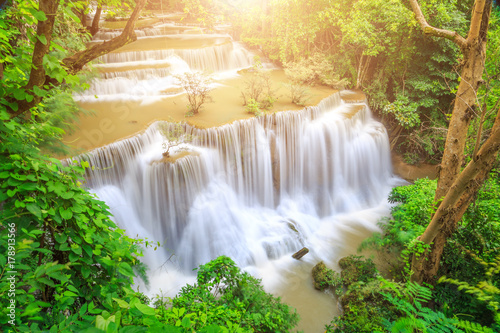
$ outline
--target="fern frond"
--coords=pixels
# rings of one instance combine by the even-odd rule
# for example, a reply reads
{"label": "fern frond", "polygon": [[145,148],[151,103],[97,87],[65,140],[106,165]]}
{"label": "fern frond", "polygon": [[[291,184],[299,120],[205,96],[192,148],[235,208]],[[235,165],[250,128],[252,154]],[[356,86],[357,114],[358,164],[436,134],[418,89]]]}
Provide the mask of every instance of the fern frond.
{"label": "fern frond", "polygon": [[393,333],[412,333],[416,330],[420,330],[425,331],[425,327],[424,323],[420,320],[414,317],[401,317],[396,321],[392,323],[390,330]]}
{"label": "fern frond", "polygon": [[481,325],[477,323],[463,320],[459,320],[456,324],[456,327],[464,329],[466,333],[492,333],[495,332],[491,329],[487,327]]}

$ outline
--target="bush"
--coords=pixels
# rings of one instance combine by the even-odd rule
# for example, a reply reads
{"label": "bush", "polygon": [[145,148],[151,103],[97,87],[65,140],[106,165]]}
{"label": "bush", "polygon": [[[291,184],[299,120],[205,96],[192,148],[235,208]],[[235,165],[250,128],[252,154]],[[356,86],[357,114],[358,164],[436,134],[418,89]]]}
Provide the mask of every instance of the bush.
{"label": "bush", "polygon": [[190,322],[189,330],[196,330],[213,325],[232,328],[232,331],[243,332],[253,331],[260,332],[288,332],[298,323],[299,317],[294,310],[281,302],[279,298],[265,292],[257,279],[240,270],[230,258],[222,256],[198,268],[197,284],[184,286],[178,295],[170,301],[158,296],[155,303],[158,308],[161,320],[168,324],[176,325],[177,321]]}
{"label": "bush", "polygon": [[343,281],[346,286],[348,286],[356,282],[367,282],[373,280],[378,273],[378,272],[373,261],[369,258],[364,259],[363,257],[359,256],[352,255],[343,258],[339,260],[339,265],[342,269],[341,276]]}
{"label": "bush", "polygon": [[194,115],[198,113],[202,108],[204,104],[213,101],[210,95],[211,85],[213,81],[210,77],[206,76],[201,73],[197,72],[192,73],[188,72],[181,75],[177,75],[174,77],[178,80],[178,84],[183,88],[187,95],[188,101],[188,115]]}
{"label": "bush", "polygon": [[[262,63],[260,61],[259,57],[255,57],[253,68],[250,71],[250,76],[244,80],[245,88],[241,93],[243,101],[243,105],[246,106],[250,103],[258,103],[258,108],[261,109],[270,110],[277,100],[276,92],[272,85],[270,73],[269,71],[264,70]],[[254,105],[252,108],[255,109]]]}
{"label": "bush", "polygon": [[179,151],[183,151],[187,149],[184,144],[191,142],[195,139],[193,136],[185,133],[185,127],[184,123],[178,122],[174,122],[172,118],[169,118],[170,123],[166,123],[159,125],[159,130],[162,135],[166,141],[162,142],[163,154],[164,157],[170,157],[171,149],[175,148]]}
{"label": "bush", "polygon": [[262,109],[261,111],[261,106],[259,102],[258,102],[252,98],[250,99],[249,99],[245,107],[245,110],[249,113],[251,113],[255,115],[256,116],[261,116],[263,113]]}
{"label": "bush", "polygon": [[305,104],[309,98],[307,97],[308,91],[307,87],[301,84],[297,83],[289,83],[284,86],[288,89],[290,98],[292,103],[297,105],[300,106],[305,106]]}
{"label": "bush", "polygon": [[384,234],[376,233],[362,243],[362,248],[371,247],[377,249],[385,248],[389,250],[401,251],[417,237],[423,232],[430,221],[431,214],[433,211],[433,201],[436,188],[436,181],[425,178],[419,179],[412,185],[396,187],[391,192],[388,199],[391,203],[398,204],[391,209],[392,218],[388,219],[383,219],[380,224]]}

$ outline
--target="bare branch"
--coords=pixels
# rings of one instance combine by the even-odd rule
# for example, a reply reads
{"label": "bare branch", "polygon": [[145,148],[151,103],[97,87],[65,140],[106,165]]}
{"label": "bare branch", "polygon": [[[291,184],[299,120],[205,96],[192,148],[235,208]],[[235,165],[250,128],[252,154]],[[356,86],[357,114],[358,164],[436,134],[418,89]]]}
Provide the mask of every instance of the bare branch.
{"label": "bare branch", "polygon": [[435,28],[428,24],[421,10],[417,0],[409,0],[410,3],[417,20],[419,23],[424,34],[443,38],[450,39],[462,49],[467,45],[467,40],[456,32],[442,29]]}

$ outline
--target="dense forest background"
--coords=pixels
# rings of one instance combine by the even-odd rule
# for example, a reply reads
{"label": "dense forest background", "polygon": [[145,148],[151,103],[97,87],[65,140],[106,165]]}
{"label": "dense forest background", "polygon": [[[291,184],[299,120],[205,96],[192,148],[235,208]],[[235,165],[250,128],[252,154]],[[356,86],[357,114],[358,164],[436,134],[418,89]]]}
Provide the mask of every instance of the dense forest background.
{"label": "dense forest background", "polygon": [[[90,166],[84,162],[64,164],[51,156],[66,150],[60,139],[81,110],[71,97],[73,92],[86,88],[94,74],[85,66],[101,55],[135,40],[134,23],[155,11],[184,11],[184,20],[212,29],[219,23],[231,22],[231,35],[284,68],[291,83],[300,87],[321,84],[341,89],[361,89],[367,96],[370,107],[389,130],[392,150],[402,154],[408,163],[442,163],[453,112],[460,87],[468,84],[462,74],[469,58],[463,43],[425,34],[410,1],[374,0],[343,1],[279,0],[254,3],[204,0],[166,1],[101,1],[29,0],[14,2],[2,1],[0,16],[0,206],[1,328],[23,331],[192,332],[290,331],[299,319],[293,310],[262,290],[259,281],[240,271],[229,258],[222,257],[199,268],[196,284],[186,286],[174,300],[150,299],[132,289],[134,279],[147,277],[139,258],[147,240],[130,240],[112,221],[107,207],[84,188],[83,173]],[[342,297],[345,312],[326,329],[333,332],[389,331],[398,332],[491,332],[500,330],[500,251],[500,186],[498,151],[500,76],[500,8],[490,0],[426,0],[417,2],[429,25],[463,36],[474,33],[475,5],[491,10],[477,32],[485,48],[483,68],[473,90],[474,103],[468,106],[465,146],[457,158],[458,170],[452,178],[466,183],[462,192],[436,195],[437,181],[419,180],[414,185],[395,189],[389,199],[396,204],[391,218],[383,223],[384,232],[367,240],[364,245],[392,255],[392,272],[382,277],[369,261],[354,257],[346,263],[341,276],[325,268],[322,287],[335,289]],[[437,270],[421,284],[412,281],[420,257],[427,255],[431,246],[418,238],[442,211],[442,201],[455,217],[446,233],[444,248]],[[107,8],[110,21],[125,17],[126,25],[123,34],[102,45],[86,45],[100,27],[86,18],[91,7],[100,13]],[[458,196],[459,203],[447,201],[448,194]],[[466,179],[469,166],[478,172]],[[449,189],[461,188],[459,183],[451,183]]]}

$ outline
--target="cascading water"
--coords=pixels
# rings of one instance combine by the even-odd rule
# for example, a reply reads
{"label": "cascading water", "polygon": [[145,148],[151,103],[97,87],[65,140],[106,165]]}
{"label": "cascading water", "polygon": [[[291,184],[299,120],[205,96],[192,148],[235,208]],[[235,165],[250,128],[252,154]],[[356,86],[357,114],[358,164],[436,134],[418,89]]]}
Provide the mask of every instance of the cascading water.
{"label": "cascading water", "polygon": [[145,259],[154,270],[174,252],[185,272],[220,255],[229,255],[242,267],[265,265],[284,256],[288,256],[306,245],[311,251],[311,256],[323,257],[313,242],[325,221],[378,206],[384,201],[392,185],[390,155],[386,132],[382,125],[372,119],[369,109],[364,105],[355,112],[351,112],[354,106],[343,104],[337,94],[325,100],[318,107],[311,107],[299,112],[283,112],[268,116],[240,121],[217,128],[197,129],[186,125],[186,132],[195,137],[190,146],[191,153],[173,162],[162,162],[162,137],[158,130],[161,123],[156,123],[142,135],[115,143],[92,152],[85,157],[95,169],[88,174],[88,186],[109,205],[117,223],[133,236],[145,237],[164,244],[164,248],[148,255]]}
{"label": "cascading water", "polygon": [[[251,66],[253,62],[253,55],[240,44],[232,42],[228,35],[191,35],[182,37],[174,36],[156,35],[147,39],[147,46],[154,48],[150,50],[138,50],[123,52],[110,53],[98,58],[102,63],[94,66],[102,72],[101,77],[93,81],[90,88],[74,98],[78,100],[97,102],[96,96],[102,99],[135,99],[150,96],[169,97],[168,91],[178,89],[177,80],[172,76],[190,71],[203,71],[209,74],[220,74],[226,72],[230,72],[234,75],[236,71]],[[169,46],[172,41],[188,46],[197,41],[202,41],[209,45],[205,47],[192,49],[188,48],[176,49]],[[103,32],[101,37],[114,37],[115,32]]]}
{"label": "cascading water", "polygon": [[[337,312],[330,296],[312,290],[310,270],[320,260],[335,268],[339,258],[355,248],[361,238],[378,229],[377,220],[390,212],[386,199],[390,189],[400,181],[392,176],[389,144],[386,132],[382,125],[374,120],[366,103],[345,104],[337,92],[316,106],[299,111],[281,112],[257,118],[237,121],[220,127],[199,129],[184,124],[184,131],[193,139],[179,158],[163,159],[161,128],[173,128],[174,124],[156,122],[143,133],[81,155],[96,169],[87,172],[87,186],[110,206],[115,222],[133,237],[144,237],[163,246],[154,251],[150,248],[145,249],[144,262],[149,265],[151,287],[148,292],[152,296],[160,292],[172,296],[184,285],[194,279],[191,269],[221,255],[231,256],[239,266],[262,279],[266,290],[282,297],[301,313],[301,328],[308,332],[323,332],[323,325]],[[216,73],[248,67],[252,64],[252,55],[237,43],[223,43],[196,49],[163,48],[112,53],[102,58],[101,78],[94,81],[90,89],[78,98],[99,101],[106,97],[121,100],[156,95],[168,98],[167,90],[176,87],[172,75],[192,70],[208,70]],[[305,245],[311,252],[298,262],[290,256]],[[166,31],[165,27],[143,33],[156,36]],[[96,37],[102,39],[112,38],[113,32]]]}

